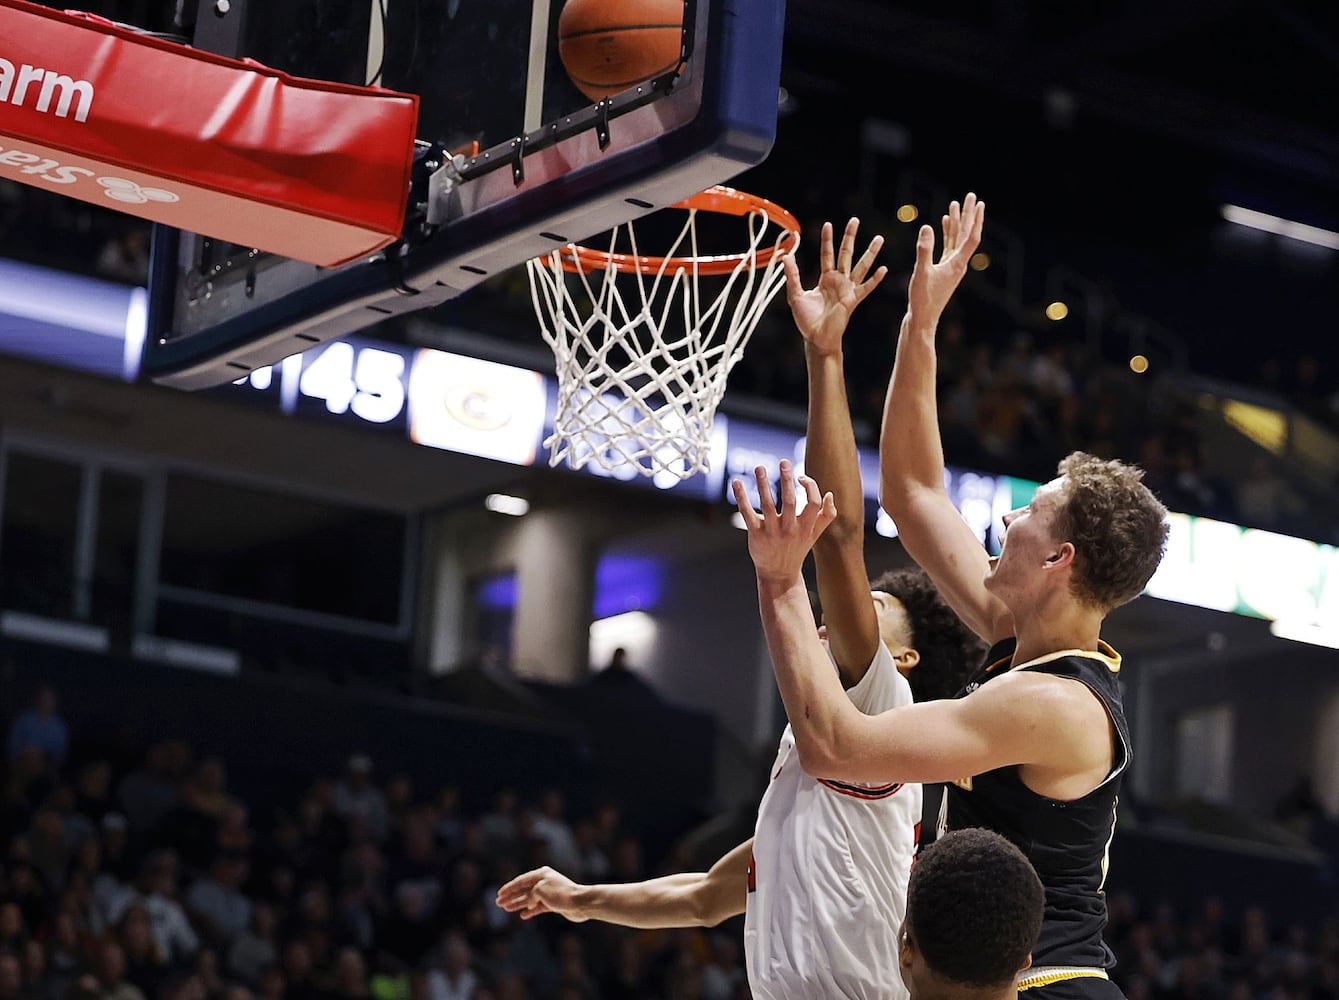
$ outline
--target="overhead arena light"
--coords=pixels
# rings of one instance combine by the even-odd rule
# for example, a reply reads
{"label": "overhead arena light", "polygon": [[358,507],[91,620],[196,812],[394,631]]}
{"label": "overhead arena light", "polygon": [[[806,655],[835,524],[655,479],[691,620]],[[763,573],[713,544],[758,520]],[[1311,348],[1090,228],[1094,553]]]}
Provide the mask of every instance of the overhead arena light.
{"label": "overhead arena light", "polygon": [[529,502],[524,498],[502,494],[489,494],[484,501],[485,507],[492,512],[513,516],[524,516],[529,510]]}
{"label": "overhead arena light", "polygon": [[1270,233],[1306,243],[1333,249],[1339,249],[1339,233],[1234,205],[1226,204],[1221,207],[1221,215],[1227,221],[1250,228]]}

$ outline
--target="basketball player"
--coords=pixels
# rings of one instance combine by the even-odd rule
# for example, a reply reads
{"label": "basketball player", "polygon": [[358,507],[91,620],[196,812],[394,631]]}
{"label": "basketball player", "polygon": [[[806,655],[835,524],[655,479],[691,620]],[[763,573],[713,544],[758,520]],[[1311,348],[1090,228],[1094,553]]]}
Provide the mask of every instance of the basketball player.
{"label": "basketball player", "polygon": [[[745,912],[745,947],[750,987],[756,1000],[821,997],[904,1000],[895,932],[905,914],[906,886],[921,815],[921,790],[916,784],[851,782],[838,770],[815,779],[802,771],[787,727],[759,811],[755,836],[730,852],[705,873],[677,874],[629,885],[578,885],[548,867],[522,875],[498,891],[499,906],[527,917],[553,911],[573,920],[598,919],[634,927],[709,926]],[[841,697],[855,712],[876,713],[911,704],[914,697],[950,697],[965,677],[965,658],[975,641],[945,606],[920,570],[896,570],[875,582],[872,596],[863,561],[864,505],[856,447],[846,399],[841,344],[852,311],[885,276],[885,269],[869,272],[882,241],[876,239],[858,261],[852,261],[858,224],[852,219],[834,256],[832,226],[824,226],[821,245],[822,273],[816,289],[803,290],[794,260],[786,260],[788,299],[805,343],[810,393],[806,455],[810,469],[840,484],[842,500],[834,509],[832,531],[816,545],[818,591],[824,610],[825,653],[810,616],[809,632]]]}
{"label": "basketball player", "polygon": [[995,647],[960,699],[901,707],[873,718],[854,711],[827,671],[822,650],[804,625],[808,605],[800,573],[806,551],[836,514],[831,495],[822,498],[813,479],[800,478],[809,502],[797,515],[794,471],[782,462],[780,509],[773,504],[764,469],[756,470],[763,513],[753,511],[741,482],[733,483],[757,573],[763,624],[800,758],[807,773],[873,782],[948,782],[941,828],[988,827],[1022,847],[1046,887],[1046,914],[1033,968],[1018,984],[1034,998],[1120,997],[1106,970],[1115,963],[1101,936],[1106,916],[1103,888],[1120,776],[1129,763],[1130,745],[1116,681],[1121,657],[1098,637],[1105,614],[1138,595],[1157,568],[1167,541],[1166,511],[1129,466],[1074,453],[1060,464],[1060,477],[1038,488],[1029,505],[1006,514],[1001,555],[990,560],[945,493],[936,413],[934,336],[937,323],[980,240],[985,207],[971,194],[943,218],[945,247],[938,263],[933,260],[933,230],[922,227],[880,438],[882,499],[910,555],[925,568],[964,623]]}
{"label": "basketball player", "polygon": [[899,937],[901,972],[913,1000],[1015,1000],[1019,976],[1031,965],[1031,954],[1043,921],[1044,890],[1036,872],[1021,851],[1005,838],[984,828],[951,832],[920,851],[909,882],[907,912]]}

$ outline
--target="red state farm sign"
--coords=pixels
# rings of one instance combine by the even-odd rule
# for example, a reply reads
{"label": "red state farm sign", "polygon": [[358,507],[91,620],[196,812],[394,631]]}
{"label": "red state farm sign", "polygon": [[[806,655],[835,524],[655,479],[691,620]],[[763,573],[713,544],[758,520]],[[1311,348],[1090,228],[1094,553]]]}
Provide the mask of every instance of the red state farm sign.
{"label": "red state farm sign", "polygon": [[113,208],[160,223],[323,266],[338,265],[372,253],[396,239],[403,223],[417,121],[417,96],[303,80],[245,62],[226,59],[126,31],[92,18],[55,12],[20,0],[0,0],[0,176]]}

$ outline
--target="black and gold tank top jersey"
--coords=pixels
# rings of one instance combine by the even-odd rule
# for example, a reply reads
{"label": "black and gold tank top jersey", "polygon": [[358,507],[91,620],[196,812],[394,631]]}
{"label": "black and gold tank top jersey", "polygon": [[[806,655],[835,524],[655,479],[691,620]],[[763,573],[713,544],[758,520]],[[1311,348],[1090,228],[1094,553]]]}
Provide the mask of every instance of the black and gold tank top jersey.
{"label": "black and gold tank top jersey", "polygon": [[[1045,888],[1045,913],[1040,939],[1033,953],[1033,968],[1097,975],[1114,965],[1114,958],[1102,939],[1107,917],[1104,885],[1121,776],[1131,760],[1130,739],[1118,689],[1119,655],[1103,642],[1099,651],[1066,650],[1044,656],[1013,668],[1069,677],[1086,685],[1106,707],[1117,733],[1111,770],[1105,782],[1084,797],[1069,802],[1050,799],[1029,789],[1020,778],[1018,765],[1001,768],[947,785],[939,826],[943,830],[984,827],[1004,835],[1023,851],[1036,869]],[[1010,638],[992,647],[983,668],[970,679],[963,695],[1008,672],[1016,641]]]}

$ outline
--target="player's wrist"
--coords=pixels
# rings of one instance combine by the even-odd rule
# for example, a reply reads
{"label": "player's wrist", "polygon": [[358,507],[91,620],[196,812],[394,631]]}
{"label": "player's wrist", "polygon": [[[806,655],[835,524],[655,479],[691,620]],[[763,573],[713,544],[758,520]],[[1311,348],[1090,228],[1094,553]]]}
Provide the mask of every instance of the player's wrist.
{"label": "player's wrist", "polygon": [[564,907],[564,915],[570,920],[587,920],[595,916],[594,910],[598,907],[599,894],[598,887],[594,886],[575,884],[569,894]]}
{"label": "player's wrist", "polygon": [[939,318],[939,312],[929,309],[917,310],[909,308],[904,317],[902,324],[902,333],[933,339],[937,330]]}

